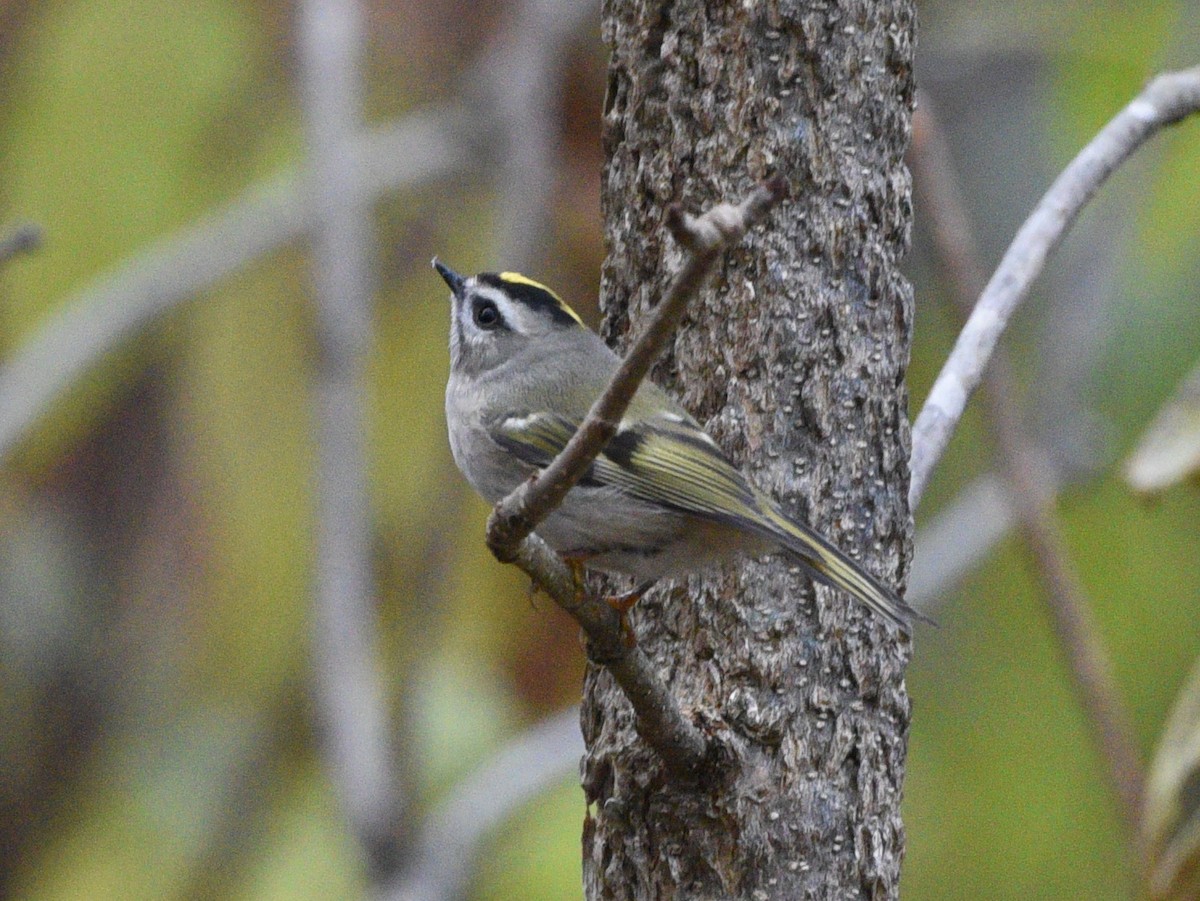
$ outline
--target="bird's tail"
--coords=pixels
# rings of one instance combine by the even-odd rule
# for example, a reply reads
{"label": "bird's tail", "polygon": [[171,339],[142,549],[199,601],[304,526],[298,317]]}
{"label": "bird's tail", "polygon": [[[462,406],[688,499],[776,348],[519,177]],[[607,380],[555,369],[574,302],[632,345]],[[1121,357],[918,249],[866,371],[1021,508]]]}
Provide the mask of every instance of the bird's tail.
{"label": "bird's tail", "polygon": [[913,620],[919,619],[930,623],[934,622],[910,606],[894,591],[886,587],[820,534],[803,524],[793,521],[776,508],[773,502],[765,496],[759,496],[759,504],[765,520],[758,530],[773,537],[819,581],[848,593],[907,633],[911,633]]}

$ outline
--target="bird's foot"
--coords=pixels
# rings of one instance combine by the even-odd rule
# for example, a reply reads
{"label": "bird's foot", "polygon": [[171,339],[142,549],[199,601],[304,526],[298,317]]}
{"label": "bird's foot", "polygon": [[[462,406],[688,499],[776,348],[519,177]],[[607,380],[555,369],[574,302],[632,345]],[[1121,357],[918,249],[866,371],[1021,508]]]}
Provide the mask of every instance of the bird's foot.
{"label": "bird's foot", "polygon": [[[636,636],[628,618],[628,614],[636,604],[655,583],[651,580],[639,584],[629,591],[616,595],[604,596],[603,600],[618,614],[621,635],[626,647],[634,647],[636,643]],[[585,562],[595,555],[585,554],[562,554],[563,559],[569,568],[573,577],[576,605],[580,604],[587,596],[585,577]]]}
{"label": "bird's foot", "polygon": [[636,604],[654,584],[653,579],[639,584],[629,591],[615,596],[605,596],[604,601],[618,613],[622,637],[627,647],[634,647],[636,643],[636,637],[628,618],[628,614]]}

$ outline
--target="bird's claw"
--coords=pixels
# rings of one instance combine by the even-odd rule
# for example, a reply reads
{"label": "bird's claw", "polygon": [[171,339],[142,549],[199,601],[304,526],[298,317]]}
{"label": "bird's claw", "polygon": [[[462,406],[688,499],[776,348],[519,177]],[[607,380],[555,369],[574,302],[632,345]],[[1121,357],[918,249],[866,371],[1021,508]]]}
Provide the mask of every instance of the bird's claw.
{"label": "bird's claw", "polygon": [[622,637],[627,647],[634,647],[636,643],[636,637],[627,615],[654,583],[652,581],[641,583],[630,591],[614,596],[606,596],[604,599],[607,604],[618,613]]}

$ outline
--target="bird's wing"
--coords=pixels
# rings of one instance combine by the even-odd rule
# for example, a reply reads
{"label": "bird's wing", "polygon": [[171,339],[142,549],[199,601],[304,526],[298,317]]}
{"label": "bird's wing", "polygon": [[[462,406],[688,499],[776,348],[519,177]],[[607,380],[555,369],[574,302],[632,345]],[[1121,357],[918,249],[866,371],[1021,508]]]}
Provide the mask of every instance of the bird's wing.
{"label": "bird's wing", "polygon": [[[580,484],[617,487],[635,497],[668,508],[746,527],[756,523],[759,528],[770,524],[759,507],[759,496],[724,456],[713,440],[691,421],[673,413],[621,428],[589,468]],[[579,423],[557,414],[541,413],[506,418],[492,432],[493,439],[523,461],[538,467],[546,466],[574,435]]]}
{"label": "bird's wing", "polygon": [[[591,466],[579,484],[595,487],[617,487],[647,502],[751,531],[778,542],[810,570],[819,580],[846,591],[908,632],[915,617],[927,620],[816,530],[785,515],[769,497],[753,486],[730,463],[712,439],[691,418],[672,412],[642,420],[618,431]],[[492,438],[526,463],[540,467],[548,465],[575,433],[580,423],[556,414],[540,413],[506,418],[492,431]]]}

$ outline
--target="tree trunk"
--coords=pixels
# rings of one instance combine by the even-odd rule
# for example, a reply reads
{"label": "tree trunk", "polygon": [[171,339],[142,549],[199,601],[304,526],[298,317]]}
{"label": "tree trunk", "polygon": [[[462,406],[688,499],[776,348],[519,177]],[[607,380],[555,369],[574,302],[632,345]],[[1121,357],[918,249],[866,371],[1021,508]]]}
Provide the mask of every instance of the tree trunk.
{"label": "tree trunk", "polygon": [[[909,431],[904,380],[912,321],[911,289],[897,269],[908,242],[911,185],[902,157],[909,138],[915,13],[912,0],[757,0],[753,3],[644,0],[607,0],[603,31],[612,51],[604,124],[608,163],[602,192],[610,251],[603,277],[607,336],[619,344],[664,290],[681,257],[661,223],[673,201],[695,211],[722,199],[738,199],[757,180],[778,172],[786,177],[792,195],[727,258],[656,373],[759,484],[890,584],[902,584],[912,548],[907,502]],[[909,706],[903,680],[909,642],[843,594],[811,584],[788,559],[778,556],[736,565],[646,597],[632,616],[640,644],[660,667],[684,709],[734,756],[729,770],[696,786],[672,781],[636,735],[629,706],[603,668],[589,667],[583,715],[589,812],[584,834],[584,879],[587,899],[896,898],[903,842],[900,806]]]}

